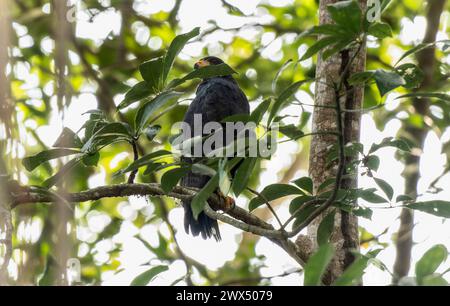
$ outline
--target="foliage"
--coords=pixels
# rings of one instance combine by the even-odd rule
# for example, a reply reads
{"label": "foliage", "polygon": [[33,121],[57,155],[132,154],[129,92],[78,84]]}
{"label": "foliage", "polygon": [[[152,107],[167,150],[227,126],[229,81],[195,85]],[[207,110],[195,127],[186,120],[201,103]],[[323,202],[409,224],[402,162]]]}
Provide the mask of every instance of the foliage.
{"label": "foliage", "polygon": [[[171,12],[162,11],[145,17],[131,6],[132,15],[125,19],[121,33],[96,44],[91,40],[74,37],[70,43],[71,53],[76,51],[78,60],[68,64],[66,108],[74,98],[81,100],[88,84],[86,77],[97,84],[98,108],[85,114],[86,120],[78,132],[65,127],[52,147],[47,147],[36,127],[50,125],[54,94],[45,89],[54,83],[53,62],[40,45],[51,37],[51,16],[42,12],[42,5],[35,1],[19,1],[12,10],[13,19],[21,27],[13,31],[13,41],[19,52],[14,59],[16,67],[22,66],[37,78],[38,104],[31,91],[24,90],[26,82],[20,76],[12,75],[11,83],[12,95],[23,120],[20,124],[33,142],[25,146],[27,156],[21,160],[25,172],[20,166],[9,171],[19,171],[29,185],[39,186],[50,192],[63,188],[69,191],[88,190],[90,180],[101,168],[106,174],[106,184],[123,183],[131,172],[139,171],[138,178],[143,183],[160,182],[165,193],[171,192],[188,170],[210,175],[212,180],[192,199],[194,216],[203,211],[208,199],[216,189],[231,190],[234,196],[246,197],[249,211],[268,209],[265,204],[288,198],[291,222],[285,226],[295,228],[329,197],[336,186],[336,178],[331,178],[315,190],[309,177],[296,178],[289,183],[279,183],[261,186],[259,195],[250,195],[247,188],[257,186],[264,163],[274,156],[239,159],[212,158],[192,166],[184,164],[172,150],[170,126],[180,120],[186,108],[184,101],[190,98],[199,79],[233,74],[251,101],[253,112],[246,118],[233,118],[238,121],[251,121],[258,125],[258,142],[275,137],[278,143],[289,141],[307,146],[311,109],[299,97],[298,92],[313,98],[314,65],[305,64],[319,52],[326,59],[350,48],[356,49],[369,39],[378,45],[368,50],[367,71],[351,75],[347,81],[350,86],[364,86],[366,90],[364,108],[371,111],[379,127],[402,111],[407,115],[400,120],[433,126],[441,132],[447,128],[450,117],[449,107],[448,82],[437,84],[427,92],[414,91],[423,81],[423,73],[410,57],[425,49],[437,46],[439,57],[448,56],[448,41],[404,47],[395,35],[400,32],[400,17],[420,10],[416,3],[393,3],[384,13],[385,21],[367,22],[366,14],[355,1],[341,1],[327,8],[335,24],[315,26],[317,7],[316,1],[296,1],[283,7],[259,4],[275,22],[254,26],[258,34],[253,40],[235,34],[230,42],[222,41],[217,42],[229,63],[192,70],[186,61],[177,58],[189,43],[201,41],[216,32],[225,31],[212,22],[212,30],[195,29],[181,35],[177,19],[170,18]],[[373,180],[375,188],[338,188],[337,197],[319,227],[317,241],[320,246],[304,268],[304,285],[319,285],[334,252],[331,235],[337,211],[342,210],[370,220],[376,208],[405,207],[443,218],[450,218],[450,202],[441,200],[416,201],[407,195],[398,194],[387,178],[377,176],[385,148],[396,148],[399,157],[407,156],[415,145],[402,138],[387,138],[368,147],[356,142],[345,146],[346,175],[361,173]],[[119,199],[104,199],[76,208],[77,219],[70,222],[80,228],[85,227],[92,215],[107,216],[109,223],[88,239],[73,239],[74,249],[89,249],[82,258],[84,283],[99,283],[103,272],[118,270],[121,244],[116,242],[107,255],[108,259],[100,262],[95,259],[96,247],[103,239],[111,240],[120,230],[124,217],[117,212],[122,205]],[[133,279],[132,285],[147,285],[181,256],[172,249],[178,246],[173,232],[170,237],[158,230],[156,247],[137,235],[138,241],[163,264],[147,265],[148,270]],[[35,271],[45,271],[55,247],[51,242],[51,229],[46,220],[53,212],[47,207],[39,205],[30,211],[20,208],[30,219],[37,218],[45,224],[30,253],[46,263],[27,262],[31,275],[24,278],[24,282],[38,283]],[[447,259],[447,251],[443,245],[432,247],[417,263],[414,280],[418,285],[446,284],[444,276],[435,272]],[[373,248],[364,254],[356,254],[357,258],[334,285],[357,285],[369,264],[377,265],[378,245],[373,243]],[[174,202],[158,202],[151,199],[152,213],[140,207],[131,223],[140,230],[147,224],[168,223],[167,208],[176,207]],[[241,266],[240,275],[243,279],[260,275],[260,260],[255,253],[254,243],[243,240],[236,257]],[[202,265],[194,265],[196,271],[208,285],[231,279],[234,271],[232,262],[214,274]],[[405,111],[411,104],[411,98],[430,98],[439,111],[430,113],[427,119]],[[274,59],[263,56],[267,45],[262,41],[271,36],[282,43],[279,49],[282,58]],[[134,28],[146,29],[163,45],[157,49],[141,43]],[[387,49],[389,42],[406,51],[393,65]],[[24,27],[35,43],[30,47],[20,47],[20,28]],[[98,15],[111,8],[97,1],[82,1]],[[389,111],[383,107],[393,91],[401,102],[395,110]],[[331,168],[337,164],[340,148],[336,147],[330,148],[327,160]],[[293,122],[286,110],[293,105],[301,106],[301,114]],[[448,61],[441,60],[438,79],[448,77]],[[121,153],[134,150],[137,145],[142,151],[139,156],[120,158]],[[232,165],[238,165],[233,181],[229,181]],[[24,8],[28,11],[39,13],[24,18]],[[238,8],[231,13],[246,18]],[[279,134],[272,133],[275,125],[279,125]],[[296,51],[306,46],[306,51],[302,54]],[[450,150],[445,150],[446,157],[450,161]],[[116,108],[110,105],[111,101],[118,101]],[[34,124],[24,125],[26,120],[32,120]],[[16,164],[22,157],[14,156]],[[319,204],[307,206],[312,200]],[[116,9],[123,15],[127,10]],[[237,33],[240,29],[226,29]]]}

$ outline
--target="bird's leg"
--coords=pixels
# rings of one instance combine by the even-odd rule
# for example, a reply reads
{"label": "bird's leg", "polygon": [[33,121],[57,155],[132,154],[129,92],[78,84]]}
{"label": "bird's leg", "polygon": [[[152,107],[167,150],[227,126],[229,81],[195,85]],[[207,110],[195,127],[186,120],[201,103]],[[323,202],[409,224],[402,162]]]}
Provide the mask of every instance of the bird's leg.
{"label": "bird's leg", "polygon": [[231,210],[236,206],[235,201],[232,197],[228,196],[226,196],[219,190],[217,190],[216,193],[219,197],[221,202],[224,204],[224,208],[223,211],[226,212],[230,211]]}

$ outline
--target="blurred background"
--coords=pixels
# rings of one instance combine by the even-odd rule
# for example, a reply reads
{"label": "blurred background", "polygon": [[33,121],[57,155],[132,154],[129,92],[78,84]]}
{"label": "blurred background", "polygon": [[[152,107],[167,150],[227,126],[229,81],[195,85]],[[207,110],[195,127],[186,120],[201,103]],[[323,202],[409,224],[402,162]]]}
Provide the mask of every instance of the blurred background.
{"label": "blurred background", "polygon": [[[252,109],[266,96],[272,94],[272,81],[283,64],[290,59],[297,61],[316,40],[309,38],[298,39],[299,34],[318,23],[318,0],[94,0],[52,1],[40,0],[1,0],[1,27],[0,62],[8,78],[0,80],[0,91],[6,93],[7,99],[3,101],[0,131],[0,144],[6,172],[23,185],[39,185],[67,161],[63,159],[47,163],[28,173],[21,164],[22,159],[52,146],[65,126],[77,132],[89,117],[88,110],[100,109],[113,118],[130,121],[135,114],[135,105],[117,114],[116,107],[123,99],[125,92],[140,80],[138,64],[163,54],[175,35],[200,27],[201,35],[188,43],[176,60],[172,77],[179,77],[192,70],[193,62],[206,55],[220,56],[239,73],[235,78],[248,97]],[[183,212],[178,203],[170,199],[132,197],[107,199],[77,205],[71,213],[54,205],[24,205],[13,211],[15,229],[13,259],[8,268],[12,284],[56,284],[59,258],[79,258],[81,265],[81,284],[127,285],[150,265],[168,264],[169,269],[153,280],[151,285],[190,284],[253,284],[298,285],[302,280],[301,273],[295,273],[296,263],[269,241],[221,223],[222,241],[218,243],[188,236],[183,229]],[[406,91],[402,89],[381,98],[375,87],[367,86],[365,93],[364,107],[372,107],[383,102],[385,106],[363,115],[361,141],[367,148],[388,136],[397,137],[407,124],[428,126],[420,165],[419,200],[450,199],[450,175],[444,175],[450,156],[450,104],[434,103],[427,118],[420,118],[413,112],[409,101],[394,99]],[[427,23],[425,1],[392,1],[381,19],[394,29],[394,37],[380,41],[368,39],[367,69],[391,67],[405,51],[423,40]],[[282,143],[271,160],[261,162],[252,175],[251,184],[257,191],[269,184],[289,181],[307,174],[309,139],[303,138],[299,141]],[[363,253],[375,248],[384,248],[378,258],[391,270],[395,259],[395,239],[400,208],[365,203],[374,211],[372,219],[360,219],[361,249]],[[65,183],[65,189],[74,192],[108,184],[124,182],[125,176],[111,176],[133,160],[129,146],[119,144],[103,150],[97,167],[76,166]],[[432,245],[440,242],[450,248],[450,223],[434,216],[417,213],[414,235],[413,263]],[[384,148],[377,176],[389,181],[398,196],[404,192],[404,162],[394,149]],[[162,128],[156,143],[140,141],[141,150],[148,153],[156,147],[169,148],[168,141],[172,124],[181,120],[190,101],[186,101],[158,120]],[[283,72],[278,81],[280,89],[300,79],[314,77],[315,58],[294,64]],[[283,110],[286,123],[306,122],[305,131],[310,129],[311,107],[292,105]],[[438,53],[439,67],[435,82],[438,91],[449,92],[450,58]],[[390,273],[372,265],[363,280],[368,285],[388,285],[392,279]],[[450,39],[448,2],[439,24],[437,40]],[[313,104],[314,84],[307,90],[299,90],[294,97],[305,104]],[[289,198],[274,203],[280,217],[287,219]],[[138,182],[159,181],[159,176],[139,173]],[[186,98],[192,98],[198,81],[185,84]],[[236,204],[245,208],[251,195],[243,193]],[[361,176],[359,185],[368,187],[374,185],[372,178]],[[261,208],[255,213],[272,223],[270,214]],[[444,190],[430,190],[429,185],[443,173],[436,186]],[[187,267],[194,267],[190,280],[185,277]]]}

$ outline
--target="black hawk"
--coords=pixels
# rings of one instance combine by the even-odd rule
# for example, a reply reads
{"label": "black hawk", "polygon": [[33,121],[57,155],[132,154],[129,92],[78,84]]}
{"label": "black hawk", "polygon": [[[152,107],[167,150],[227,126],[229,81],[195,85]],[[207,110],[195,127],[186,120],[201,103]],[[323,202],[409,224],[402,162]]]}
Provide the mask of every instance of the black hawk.
{"label": "black hawk", "polygon": [[[239,114],[249,114],[249,104],[245,95],[234,78],[230,75],[215,77],[204,79],[200,84],[197,89],[195,98],[190,105],[184,117],[184,122],[187,123],[192,131],[190,137],[201,136],[195,135],[194,126],[194,115],[202,115],[202,127],[209,122],[220,122],[227,117]],[[217,221],[208,217],[203,211],[196,220],[193,215],[190,201],[182,201],[185,212],[184,225],[186,232],[196,236],[200,235],[205,239],[213,237],[218,241],[221,239]],[[205,186],[211,177],[199,174],[189,171],[186,176],[181,179],[181,186],[201,188]],[[194,65],[194,69],[210,65],[217,65],[225,63],[220,59],[211,55],[200,60]],[[199,158],[186,157],[182,157],[182,161],[192,164],[198,162]],[[232,200],[228,198],[225,200]]]}

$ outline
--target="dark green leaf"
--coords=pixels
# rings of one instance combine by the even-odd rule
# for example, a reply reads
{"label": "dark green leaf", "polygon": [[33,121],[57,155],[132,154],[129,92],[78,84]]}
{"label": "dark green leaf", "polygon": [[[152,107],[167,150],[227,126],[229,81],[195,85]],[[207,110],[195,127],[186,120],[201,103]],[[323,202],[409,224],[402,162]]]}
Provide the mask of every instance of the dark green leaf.
{"label": "dark green leaf", "polygon": [[189,171],[190,169],[186,167],[180,167],[182,168],[178,168],[172,169],[164,173],[161,179],[161,186],[164,191],[164,192],[169,193],[178,183]]}
{"label": "dark green leaf", "polygon": [[275,77],[272,82],[272,91],[275,95],[276,94],[277,84],[279,78],[284,71],[292,64],[293,60],[291,59],[290,59],[284,63],[278,71]]}
{"label": "dark green leaf", "polygon": [[189,80],[200,78],[199,79],[213,78],[212,77],[232,75],[232,74],[236,73],[231,67],[226,64],[221,64],[219,65],[211,65],[199,68],[191,72],[187,75],[181,79],[176,79],[171,82],[168,86],[168,88],[173,88],[180,85]]}
{"label": "dark green leaf", "polygon": [[82,157],[83,156],[78,156],[71,160],[63,166],[62,167],[56,174],[44,181],[43,186],[47,188],[49,188],[55,185],[56,184],[66,175],[81,161]]}
{"label": "dark green leaf", "polygon": [[251,211],[257,208],[266,202],[265,200],[270,201],[286,196],[291,195],[302,195],[305,193],[298,188],[294,186],[286,184],[273,184],[265,187],[261,193],[262,196],[264,196],[264,199],[258,196],[252,199],[249,204],[249,210]]}
{"label": "dark green leaf", "polygon": [[153,141],[153,140],[160,131],[161,130],[161,126],[159,125],[155,125],[153,126],[147,127],[144,132],[146,136],[149,141]]}
{"label": "dark green leaf", "polygon": [[244,159],[244,160],[237,170],[234,177],[232,184],[232,188],[235,195],[238,196],[242,193],[243,190],[247,187],[249,179],[252,173],[257,161],[257,158],[253,157],[249,157]]}
{"label": "dark green leaf", "polygon": [[309,80],[303,80],[294,83],[287,87],[279,96],[275,101],[270,111],[268,121],[268,125],[269,127],[273,119],[284,107],[292,96],[297,92],[300,87],[301,86],[307,82],[311,81]]}
{"label": "dark green leaf", "polygon": [[383,191],[385,193],[389,200],[392,200],[394,192],[394,191],[390,184],[388,184],[385,180],[378,178],[374,178],[374,179],[376,183]]}
{"label": "dark green leaf", "polygon": [[387,200],[376,194],[370,189],[366,190],[361,190],[357,192],[357,195],[366,201],[372,203],[384,203],[388,202]]}
{"label": "dark green leaf", "polygon": [[292,140],[296,140],[304,136],[304,132],[301,130],[296,126],[292,124],[289,125],[281,126],[280,125],[279,130],[280,132]]}
{"label": "dark green leaf", "polygon": [[163,71],[162,76],[163,82],[165,82],[176,58],[188,41],[194,37],[198,36],[200,32],[200,28],[196,27],[191,31],[187,33],[177,36],[172,42],[170,46],[164,59]]}
{"label": "dark green leaf", "polygon": [[100,156],[99,152],[96,152],[92,154],[87,154],[83,157],[82,161],[85,166],[97,166],[98,162],[99,162]]}
{"label": "dark green leaf", "polygon": [[169,102],[173,101],[183,94],[179,92],[167,91],[169,92],[164,92],[155,97],[154,99],[146,103],[141,107],[139,109],[136,115],[135,122],[135,127],[138,134],[143,129],[147,122],[154,113],[155,111]]}
{"label": "dark green leaf", "polygon": [[367,82],[373,77],[374,73],[373,71],[365,71],[363,72],[352,74],[348,81],[350,85],[355,85],[365,83]]}
{"label": "dark green leaf", "polygon": [[319,246],[327,244],[329,241],[334,229],[335,215],[336,211],[334,210],[328,214],[321,222],[317,231],[317,241],[319,245]]}
{"label": "dark green leaf", "polygon": [[306,191],[310,194],[314,193],[313,192],[313,182],[311,178],[309,177],[301,177],[301,178],[294,180],[293,183],[302,189]]}
{"label": "dark green leaf", "polygon": [[202,212],[206,204],[208,199],[216,189],[218,187],[219,179],[219,175],[217,172],[208,182],[194,197],[191,202],[191,206],[193,215],[196,220],[201,212]]}
{"label": "dark green leaf", "polygon": [[369,154],[373,153],[379,149],[385,147],[395,147],[403,151],[409,152],[411,150],[409,145],[405,140],[401,139],[393,139],[392,137],[388,137],[384,139],[383,139],[381,143],[379,144],[373,144],[370,149],[368,153]]}
{"label": "dark green leaf", "polygon": [[72,130],[68,128],[64,128],[62,132],[56,141],[53,145],[53,147],[66,148],[78,148],[78,149],[82,147],[82,143],[80,139],[77,134],[72,131]]}
{"label": "dark green leaf", "polygon": [[153,59],[149,61],[145,62],[139,66],[139,70],[143,79],[147,82],[147,88],[153,93],[157,93],[161,91],[163,87],[163,80],[164,58],[160,56],[159,58]]}
{"label": "dark green leaf", "polygon": [[344,28],[349,32],[353,34],[357,34],[360,33],[361,29],[362,16],[362,12],[358,4],[355,1],[351,0],[349,1],[340,1],[333,4],[326,6],[329,12],[331,17],[336,23]]}
{"label": "dark green leaf", "polygon": [[262,119],[264,115],[267,111],[272,101],[273,100],[269,98],[261,102],[254,110],[251,114],[251,121],[254,122],[256,123],[254,124],[259,124]]}
{"label": "dark green leaf", "polygon": [[448,201],[436,200],[432,201],[417,202],[406,205],[408,208],[421,211],[427,213],[440,217],[446,218],[450,218],[450,202]]}
{"label": "dark green leaf", "polygon": [[407,195],[399,195],[398,197],[397,195],[396,202],[409,202],[413,200],[413,198]]}
{"label": "dark green leaf", "polygon": [[405,80],[397,73],[379,69],[377,70],[376,70],[374,74],[374,78],[375,80],[381,96],[383,96],[390,91],[400,86],[402,86],[406,84]]}
{"label": "dark green leaf", "polygon": [[396,70],[404,79],[406,83],[404,86],[405,88],[410,89],[419,87],[422,82],[424,78],[424,74],[422,70],[420,68],[413,64],[409,63],[401,65],[400,66],[396,68]]}
{"label": "dark green leaf", "polygon": [[142,81],[133,86],[125,95],[124,99],[117,107],[119,110],[124,108],[130,105],[135,102],[139,101],[146,98],[155,93],[155,91],[151,89],[149,84],[147,83],[148,82]]}
{"label": "dark green leaf", "polygon": [[323,49],[330,45],[338,42],[339,40],[340,39],[333,36],[328,36],[321,39],[308,48],[308,49],[305,53],[300,59],[300,61],[306,60],[322,50]]}
{"label": "dark green leaf", "polygon": [[296,211],[298,209],[304,204],[309,201],[313,200],[316,198],[313,196],[306,195],[302,196],[299,196],[292,200],[289,206],[289,212],[293,215]]}
{"label": "dark green leaf", "polygon": [[335,281],[334,285],[337,286],[348,286],[357,285],[361,280],[364,273],[364,271],[367,267],[370,260],[370,258],[366,257],[360,257],[347,268],[339,278]]}
{"label": "dark green leaf", "polygon": [[29,171],[32,171],[40,165],[50,160],[65,156],[81,153],[79,152],[81,151],[77,150],[63,148],[59,148],[57,149],[52,149],[45,151],[43,151],[33,156],[27,157],[23,159],[22,163],[25,168]]}
{"label": "dark green leaf", "polygon": [[379,167],[380,163],[380,160],[378,156],[374,155],[369,155],[371,156],[367,156],[367,157],[365,160],[365,166],[374,171],[377,171]]}
{"label": "dark green leaf", "polygon": [[337,43],[332,46],[328,48],[324,51],[322,56],[323,60],[326,60],[337,53],[343,50],[348,49],[353,42],[353,40],[351,39],[342,39],[338,41],[337,42]]}
{"label": "dark green leaf", "polygon": [[136,170],[151,163],[155,159],[170,155],[173,154],[169,151],[165,150],[157,150],[159,151],[152,152],[140,158],[132,163],[126,168],[119,171],[118,174],[122,174]]}
{"label": "dark green leaf", "polygon": [[304,271],[304,286],[317,286],[321,284],[321,279],[333,257],[335,250],[333,244],[325,244],[320,247],[317,252],[312,255],[308,260],[305,266]]}
{"label": "dark green leaf", "polygon": [[130,285],[133,286],[145,286],[149,284],[157,275],[168,270],[168,266],[165,266],[161,265],[159,266],[153,267],[138,276],[132,281]]}
{"label": "dark green leaf", "polygon": [[389,24],[381,22],[374,22],[376,23],[371,23],[370,27],[369,25],[368,34],[369,34],[378,38],[381,39],[388,37],[392,37],[392,30]]}

